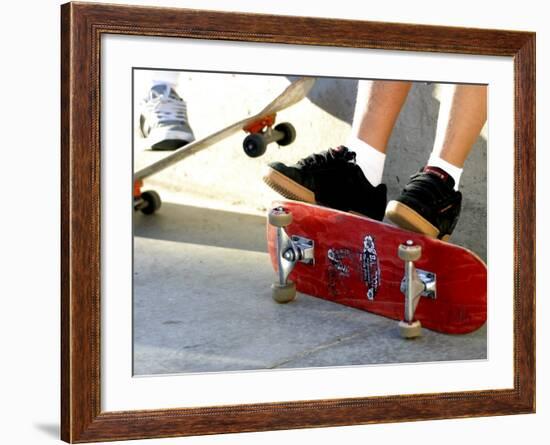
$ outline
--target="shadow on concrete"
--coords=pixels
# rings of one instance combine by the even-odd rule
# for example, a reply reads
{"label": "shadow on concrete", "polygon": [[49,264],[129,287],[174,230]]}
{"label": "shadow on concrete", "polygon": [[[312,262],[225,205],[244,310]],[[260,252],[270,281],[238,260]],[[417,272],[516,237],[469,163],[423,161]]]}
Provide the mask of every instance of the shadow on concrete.
{"label": "shadow on concrete", "polygon": [[[307,97],[311,102],[336,118],[351,125],[352,123],[357,92],[357,85],[358,81],[354,79],[334,78],[327,78],[319,77]],[[286,76],[292,82],[300,78],[298,76]]]}
{"label": "shadow on concrete", "polygon": [[267,251],[266,238],[266,217],[198,207],[165,202],[159,211],[153,215],[144,215],[138,212],[134,213],[134,236],[170,241],[254,251],[263,253]]}

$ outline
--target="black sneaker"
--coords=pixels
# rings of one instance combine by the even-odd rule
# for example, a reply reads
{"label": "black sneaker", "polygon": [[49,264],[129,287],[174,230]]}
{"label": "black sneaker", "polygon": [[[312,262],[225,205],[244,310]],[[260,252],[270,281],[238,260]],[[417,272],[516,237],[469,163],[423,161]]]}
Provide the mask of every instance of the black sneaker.
{"label": "black sneaker", "polygon": [[410,180],[398,198],[389,202],[386,211],[386,217],[400,227],[427,235],[432,237],[447,240],[455,227],[460,213],[462,197],[460,192],[454,190],[454,179],[442,169],[437,167],[426,166],[417,173],[411,176]]}
{"label": "black sneaker", "polygon": [[342,146],[316,154],[313,154],[299,161],[296,165],[287,166],[279,162],[269,164],[267,171],[263,178],[265,183],[282,195],[287,198],[321,205],[344,211],[349,211],[379,220],[383,219],[386,202],[386,187],[383,183],[374,188],[364,175],[360,167],[355,164],[355,153]]}

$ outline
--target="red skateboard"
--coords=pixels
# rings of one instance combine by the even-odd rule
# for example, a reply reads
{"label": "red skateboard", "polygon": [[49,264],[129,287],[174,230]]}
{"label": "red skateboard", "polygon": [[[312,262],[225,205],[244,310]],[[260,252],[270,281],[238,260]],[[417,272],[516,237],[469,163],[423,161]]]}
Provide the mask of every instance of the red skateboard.
{"label": "red skateboard", "polygon": [[485,263],[470,250],[367,218],[327,208],[295,201],[281,201],[275,203],[268,216],[267,236],[269,253],[279,279],[272,287],[274,300],[283,304],[295,299],[296,291],[364,310],[400,321],[399,326],[401,335],[407,339],[421,335],[421,326],[447,334],[465,334],[480,328],[486,321],[487,272]]}

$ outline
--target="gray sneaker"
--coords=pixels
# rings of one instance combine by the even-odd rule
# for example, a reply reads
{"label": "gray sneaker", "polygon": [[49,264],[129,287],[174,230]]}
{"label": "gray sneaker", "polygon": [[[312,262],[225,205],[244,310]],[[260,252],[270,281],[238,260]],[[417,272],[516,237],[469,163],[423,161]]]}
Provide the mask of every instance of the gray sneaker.
{"label": "gray sneaker", "polygon": [[193,132],[188,122],[187,113],[187,107],[185,102],[176,92],[170,84],[157,84],[150,89],[147,96],[141,103],[140,129],[142,135],[146,140],[149,147],[153,150],[174,150],[195,140]]}

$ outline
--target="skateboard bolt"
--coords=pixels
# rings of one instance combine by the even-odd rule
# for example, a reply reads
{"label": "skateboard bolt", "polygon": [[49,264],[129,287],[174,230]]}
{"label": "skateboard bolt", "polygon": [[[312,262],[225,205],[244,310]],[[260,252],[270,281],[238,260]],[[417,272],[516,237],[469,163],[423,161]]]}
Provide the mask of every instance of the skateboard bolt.
{"label": "skateboard bolt", "polygon": [[294,249],[287,249],[283,254],[283,258],[287,260],[292,262],[296,260],[296,256],[294,251],[292,250]]}
{"label": "skateboard bolt", "polygon": [[413,245],[413,241],[411,240],[407,240],[406,243],[407,246],[411,246]]}

